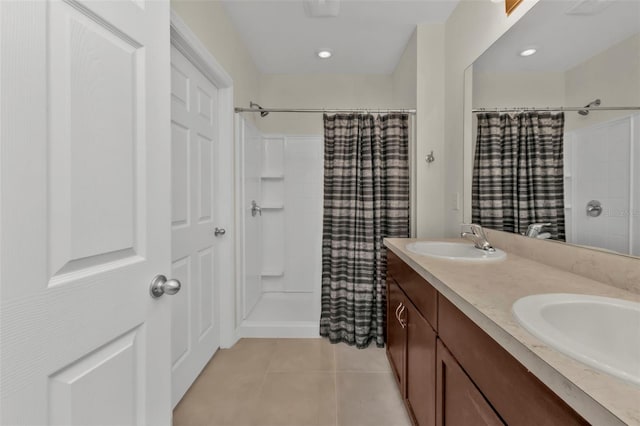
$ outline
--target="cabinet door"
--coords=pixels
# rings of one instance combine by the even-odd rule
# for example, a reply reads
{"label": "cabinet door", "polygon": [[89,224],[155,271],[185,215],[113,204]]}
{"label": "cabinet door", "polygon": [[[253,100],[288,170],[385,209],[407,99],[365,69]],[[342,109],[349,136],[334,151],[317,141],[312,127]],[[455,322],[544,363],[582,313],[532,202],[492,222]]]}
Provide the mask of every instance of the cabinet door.
{"label": "cabinet door", "polygon": [[471,425],[478,426],[492,426],[505,425],[500,418],[483,396],[440,340],[437,339],[437,352],[436,425],[441,426],[467,426]]}
{"label": "cabinet door", "polygon": [[402,308],[407,302],[402,291],[392,278],[387,277],[387,340],[387,355],[396,379],[399,385],[402,397],[406,398],[405,375],[405,360],[406,354],[405,350],[406,342],[406,330],[400,322],[396,314],[399,313]]}
{"label": "cabinet door", "polygon": [[417,426],[431,426],[435,425],[436,416],[435,412],[436,402],[435,392],[436,386],[436,334],[427,321],[411,302],[407,301],[404,318],[407,324],[407,343],[406,376],[407,401]]}

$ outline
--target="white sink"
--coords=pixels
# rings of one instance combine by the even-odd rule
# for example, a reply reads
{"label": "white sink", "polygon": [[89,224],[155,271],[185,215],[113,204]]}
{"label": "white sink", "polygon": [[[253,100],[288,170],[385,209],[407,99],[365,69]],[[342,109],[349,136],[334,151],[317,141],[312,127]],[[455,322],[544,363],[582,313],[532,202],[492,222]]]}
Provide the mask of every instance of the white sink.
{"label": "white sink", "polygon": [[495,252],[490,252],[476,248],[471,244],[451,242],[421,241],[407,244],[406,249],[413,253],[443,259],[467,261],[488,261],[501,260],[506,258],[506,252],[495,248]]}
{"label": "white sink", "polygon": [[524,328],[550,346],[571,357],[599,370],[640,386],[640,303],[611,298],[574,294],[541,294],[518,299],[513,306],[514,316]]}

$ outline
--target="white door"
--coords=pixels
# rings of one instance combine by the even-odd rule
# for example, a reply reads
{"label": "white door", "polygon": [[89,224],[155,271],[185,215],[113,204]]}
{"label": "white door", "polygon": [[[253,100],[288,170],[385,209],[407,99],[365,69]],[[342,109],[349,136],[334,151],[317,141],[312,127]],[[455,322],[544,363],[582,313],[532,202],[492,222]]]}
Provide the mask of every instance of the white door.
{"label": "white door", "polygon": [[219,346],[218,296],[216,251],[215,246],[216,210],[216,159],[218,155],[218,89],[181,53],[173,46],[171,52],[171,86],[172,196],[172,276],[183,282],[183,291],[172,299],[172,400],[174,407],[180,400]]}
{"label": "white door", "polygon": [[170,274],[170,247],[169,30],[169,2],[131,0],[96,2],[98,1],[0,1],[0,90],[1,94],[0,209],[0,301],[0,425],[168,425],[171,421],[170,378],[170,297],[150,298],[149,284],[155,274]]}

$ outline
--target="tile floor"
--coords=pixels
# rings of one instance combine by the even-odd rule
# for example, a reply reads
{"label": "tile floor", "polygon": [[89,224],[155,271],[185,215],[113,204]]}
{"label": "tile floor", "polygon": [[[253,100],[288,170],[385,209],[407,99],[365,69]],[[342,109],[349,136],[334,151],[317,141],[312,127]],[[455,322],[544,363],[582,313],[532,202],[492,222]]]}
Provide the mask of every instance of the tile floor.
{"label": "tile floor", "polygon": [[326,339],[242,339],[233,348],[219,350],[174,410],[173,426],[409,426],[410,422],[403,405],[383,349],[372,347],[362,350],[343,344],[332,345]]}

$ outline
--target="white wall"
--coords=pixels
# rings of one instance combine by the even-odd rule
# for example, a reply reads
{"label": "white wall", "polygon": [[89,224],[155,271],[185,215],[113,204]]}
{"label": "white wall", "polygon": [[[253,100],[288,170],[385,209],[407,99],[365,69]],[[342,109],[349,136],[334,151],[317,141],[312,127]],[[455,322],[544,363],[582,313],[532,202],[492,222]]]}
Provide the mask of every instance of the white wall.
{"label": "white wall", "polygon": [[473,72],[474,81],[472,103],[474,108],[509,107],[525,106],[530,107],[543,107],[563,105],[565,89],[565,74],[560,72],[485,73]]}
{"label": "white wall", "polygon": [[[640,105],[640,34],[637,34],[565,72],[565,106],[584,105],[597,98],[602,100],[601,106],[635,106]],[[603,111],[591,113],[587,117],[574,114],[568,115],[564,128],[570,130],[578,127],[582,127],[613,119],[625,115],[629,115],[629,112]]]}
{"label": "white wall", "polygon": [[[445,233],[443,225],[445,221],[443,208],[445,183],[444,179],[446,167],[444,143],[445,137],[445,85],[445,24],[424,24],[417,27],[417,94],[416,139],[416,213],[417,237],[442,237]],[[428,164],[424,158],[433,150],[436,158],[435,162]]]}
{"label": "white wall", "polygon": [[[444,189],[432,202],[432,206],[440,205],[444,209],[442,222],[430,225],[430,229],[441,228],[444,235],[457,235],[460,231],[459,225],[462,221],[462,210],[454,210],[451,202],[456,194],[463,195],[463,123],[466,115],[471,113],[464,110],[464,72],[481,54],[536,4],[539,0],[524,0],[510,16],[505,16],[503,3],[495,3],[488,1],[462,0],[447,21],[445,27],[445,96]],[[425,181],[419,179],[418,185],[426,185]],[[424,209],[417,215],[428,214]],[[429,84],[442,84],[441,80]],[[419,74],[418,79],[424,79],[423,75]],[[419,189],[420,196],[424,196]]]}
{"label": "white wall", "polygon": [[391,106],[394,108],[416,108],[417,104],[417,29],[412,35],[408,42],[402,55],[394,71],[391,76],[392,84],[392,101]]}
{"label": "white wall", "polygon": [[[473,107],[501,107],[518,106],[537,107],[560,106],[578,106],[585,105],[599,97],[602,101],[602,106],[631,106],[640,104],[640,33],[619,43],[564,72],[473,73]],[[585,116],[574,113],[565,113],[565,130],[569,130],[592,125],[628,115],[629,111],[598,111]]]}
{"label": "white wall", "polygon": [[[390,75],[344,74],[305,75],[286,74],[266,74],[259,77],[260,93],[259,102],[263,107],[282,108],[390,108],[392,101],[392,79]],[[313,134],[320,135],[324,133],[322,115],[318,113],[309,114],[293,113],[274,113],[260,119],[260,127],[266,133],[303,134]]]}
{"label": "white wall", "polygon": [[255,100],[258,96],[259,91],[258,70],[240,36],[232,24],[221,1],[181,0],[171,0],[171,7],[183,20],[196,35],[231,77],[234,83],[234,100],[236,106],[248,106],[250,100]]}

